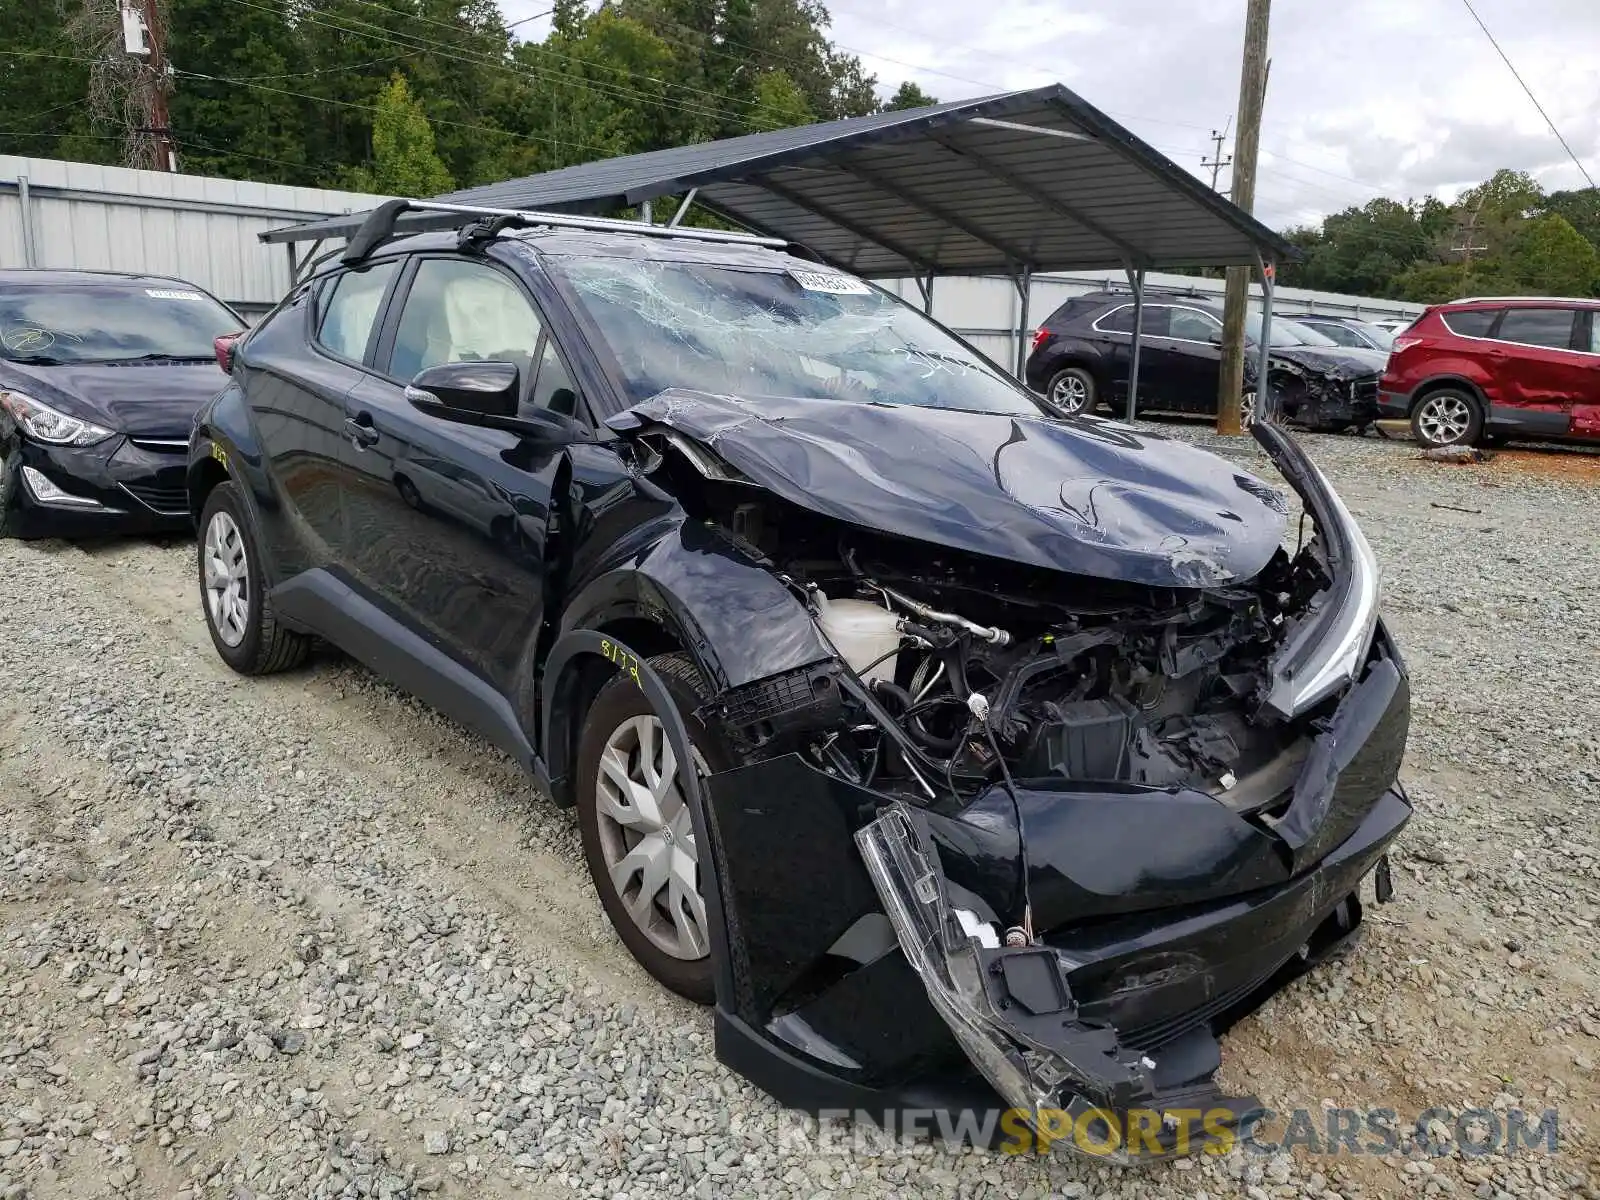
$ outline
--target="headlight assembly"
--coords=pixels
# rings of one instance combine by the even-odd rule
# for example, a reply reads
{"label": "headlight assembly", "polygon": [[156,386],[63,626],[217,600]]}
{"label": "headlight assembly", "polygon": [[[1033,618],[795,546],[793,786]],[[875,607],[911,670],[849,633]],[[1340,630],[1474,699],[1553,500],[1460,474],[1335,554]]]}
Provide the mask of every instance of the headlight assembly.
{"label": "headlight assembly", "polygon": [[113,431],[61,412],[21,392],[0,389],[0,406],[15,419],[25,435],[38,442],[61,446],[89,446],[113,436]]}

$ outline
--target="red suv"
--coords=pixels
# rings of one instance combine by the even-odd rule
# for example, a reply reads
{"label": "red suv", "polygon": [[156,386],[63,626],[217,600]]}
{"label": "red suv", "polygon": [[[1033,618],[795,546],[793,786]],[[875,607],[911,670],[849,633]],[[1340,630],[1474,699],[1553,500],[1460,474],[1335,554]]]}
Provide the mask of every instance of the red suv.
{"label": "red suv", "polygon": [[1409,419],[1416,439],[1425,446],[1472,445],[1488,437],[1522,437],[1540,439],[1600,439],[1600,299],[1495,297],[1468,299],[1431,307],[1397,337],[1380,386],[1379,406],[1382,417]]}

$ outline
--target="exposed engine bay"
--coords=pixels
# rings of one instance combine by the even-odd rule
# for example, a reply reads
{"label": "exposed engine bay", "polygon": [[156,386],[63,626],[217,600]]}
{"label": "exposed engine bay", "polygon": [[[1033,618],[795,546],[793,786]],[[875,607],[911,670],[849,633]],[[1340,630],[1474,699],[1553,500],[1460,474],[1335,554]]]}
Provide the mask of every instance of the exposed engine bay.
{"label": "exposed engine bay", "polygon": [[852,783],[903,794],[918,804],[945,804],[1009,777],[1193,788],[1250,808],[1279,795],[1304,757],[1303,730],[1261,710],[1269,664],[1293,618],[1327,582],[1313,558],[1279,550],[1265,569],[1247,583],[1201,588],[1160,588],[1053,572],[851,527],[712,470],[702,450],[671,438],[661,446],[671,489],[691,514],[764,559],[805,605],[856,680],[830,689],[824,685],[793,687],[787,713],[778,699],[751,710],[777,720],[751,722],[745,735],[759,741],[778,736],[773,752],[798,748]]}

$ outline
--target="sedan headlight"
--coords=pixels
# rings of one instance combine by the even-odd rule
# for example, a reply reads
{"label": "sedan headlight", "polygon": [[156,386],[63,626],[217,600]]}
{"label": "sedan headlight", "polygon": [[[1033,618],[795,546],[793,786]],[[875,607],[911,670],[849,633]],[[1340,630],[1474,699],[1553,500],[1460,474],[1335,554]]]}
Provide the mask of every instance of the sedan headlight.
{"label": "sedan headlight", "polygon": [[51,445],[72,446],[89,446],[113,436],[113,431],[63,413],[23,393],[12,390],[0,390],[0,406],[15,419],[25,434],[34,440]]}

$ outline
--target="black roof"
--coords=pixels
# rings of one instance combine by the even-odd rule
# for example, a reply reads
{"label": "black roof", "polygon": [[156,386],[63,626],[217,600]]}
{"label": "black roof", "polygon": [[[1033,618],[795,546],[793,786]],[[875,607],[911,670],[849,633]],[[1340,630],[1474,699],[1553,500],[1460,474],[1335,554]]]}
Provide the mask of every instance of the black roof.
{"label": "black roof", "polygon": [[[1066,88],[1053,85],[986,98],[859,117],[609,159],[448,194],[439,201],[488,208],[598,214],[698,189],[696,202],[752,231],[804,245],[827,261],[860,275],[1003,274],[1132,265],[1152,269],[1205,265],[1243,265],[1298,257],[1292,245]],[[361,223],[358,213],[271,231],[262,240],[290,242],[349,236]]]}

